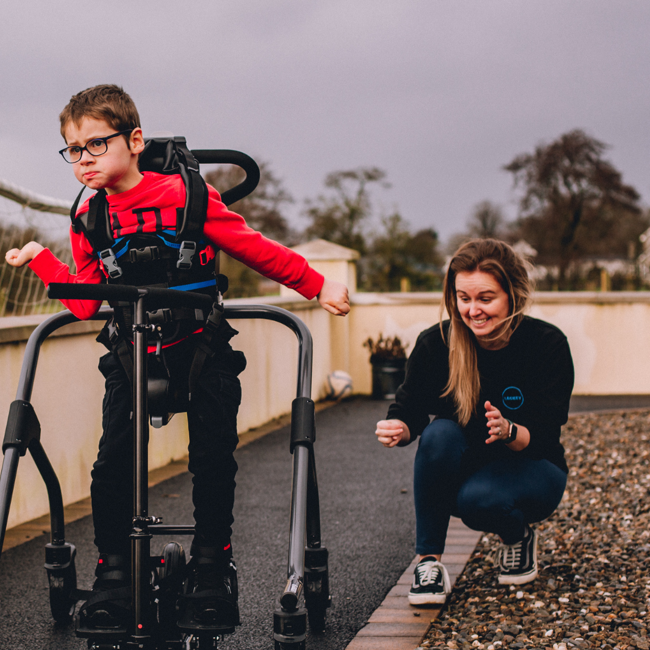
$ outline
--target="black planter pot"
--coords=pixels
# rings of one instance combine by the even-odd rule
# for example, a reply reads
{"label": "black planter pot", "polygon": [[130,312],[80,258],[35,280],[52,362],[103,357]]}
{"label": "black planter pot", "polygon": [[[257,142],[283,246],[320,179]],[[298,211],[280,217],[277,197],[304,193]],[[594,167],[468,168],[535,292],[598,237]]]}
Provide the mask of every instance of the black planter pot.
{"label": "black planter pot", "polygon": [[372,398],[379,400],[393,400],[398,387],[404,382],[405,372],[406,358],[395,358],[391,359],[371,357],[372,373]]}

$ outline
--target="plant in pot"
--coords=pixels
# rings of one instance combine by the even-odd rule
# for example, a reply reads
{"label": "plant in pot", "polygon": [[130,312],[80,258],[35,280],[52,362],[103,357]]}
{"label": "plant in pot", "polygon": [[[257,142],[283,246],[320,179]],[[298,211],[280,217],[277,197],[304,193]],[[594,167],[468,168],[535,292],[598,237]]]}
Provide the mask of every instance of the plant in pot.
{"label": "plant in pot", "polygon": [[363,344],[370,352],[370,361],[372,368],[372,399],[394,399],[397,388],[403,383],[405,375],[406,355],[406,350],[408,346],[403,344],[398,336],[384,338],[381,333],[376,341],[369,337]]}

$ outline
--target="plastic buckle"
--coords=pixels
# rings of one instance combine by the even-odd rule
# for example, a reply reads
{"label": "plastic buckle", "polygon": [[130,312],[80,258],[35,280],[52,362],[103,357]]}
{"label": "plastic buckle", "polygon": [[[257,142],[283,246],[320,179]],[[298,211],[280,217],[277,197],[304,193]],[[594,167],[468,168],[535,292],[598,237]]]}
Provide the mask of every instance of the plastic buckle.
{"label": "plastic buckle", "polygon": [[111,318],[106,325],[110,344],[114,346],[120,336],[120,333],[117,326]]}
{"label": "plastic buckle", "polygon": [[171,308],[167,308],[160,309],[148,312],[149,322],[152,324],[162,324],[173,321],[173,313]]}
{"label": "plastic buckle", "polygon": [[199,258],[201,265],[207,265],[210,261],[216,257],[215,253],[209,244],[207,247],[200,251]]}
{"label": "plastic buckle", "polygon": [[183,241],[180,246],[179,253],[179,258],[177,262],[177,268],[184,270],[188,270],[192,267],[192,262],[197,246],[195,241]]}
{"label": "plastic buckle", "polygon": [[117,278],[123,275],[123,271],[117,263],[115,254],[111,248],[103,250],[98,254],[104,266],[107,273],[110,278]]}
{"label": "plastic buckle", "polygon": [[216,303],[214,303],[210,312],[205,322],[205,326],[209,328],[218,329],[220,324],[224,309],[223,305]]}
{"label": "plastic buckle", "polygon": [[157,246],[149,246],[142,248],[129,250],[129,259],[131,263],[148,262],[160,259],[160,253]]}

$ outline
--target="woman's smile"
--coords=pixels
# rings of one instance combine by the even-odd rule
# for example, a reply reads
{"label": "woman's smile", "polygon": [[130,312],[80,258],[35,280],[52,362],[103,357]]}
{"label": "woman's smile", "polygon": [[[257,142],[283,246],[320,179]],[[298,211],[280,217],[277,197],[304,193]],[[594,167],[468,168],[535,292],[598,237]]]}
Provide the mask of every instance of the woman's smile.
{"label": "woman's smile", "polygon": [[462,272],[457,274],[455,284],[458,310],[463,322],[467,325],[477,338],[478,344],[487,349],[498,349],[504,345],[503,341],[493,339],[493,335],[499,334],[497,327],[510,315],[510,302],[508,296],[497,280],[490,274],[480,271]]}

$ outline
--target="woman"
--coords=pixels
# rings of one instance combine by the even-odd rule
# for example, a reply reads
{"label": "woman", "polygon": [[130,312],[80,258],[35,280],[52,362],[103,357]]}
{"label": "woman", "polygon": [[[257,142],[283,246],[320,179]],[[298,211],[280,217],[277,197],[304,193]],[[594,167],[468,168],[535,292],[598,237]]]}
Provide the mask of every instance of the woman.
{"label": "woman", "polygon": [[499,550],[500,584],[525,584],[537,576],[537,536],[530,524],[548,518],[559,504],[565,489],[568,471],[560,439],[561,427],[567,420],[574,377],[572,358],[565,335],[553,325],[523,315],[532,291],[525,264],[506,243],[490,239],[470,241],[459,248],[450,263],[444,282],[442,311],[445,307],[451,319],[422,332],[408,361],[405,380],[388,412],[388,417],[377,424],[376,436],[385,447],[404,446],[421,436],[413,470],[417,531],[416,552],[420,555],[408,601],[415,605],[445,602],[450,587],[448,574],[441,561],[450,515],[458,516],[472,529],[497,533],[504,544]]}

